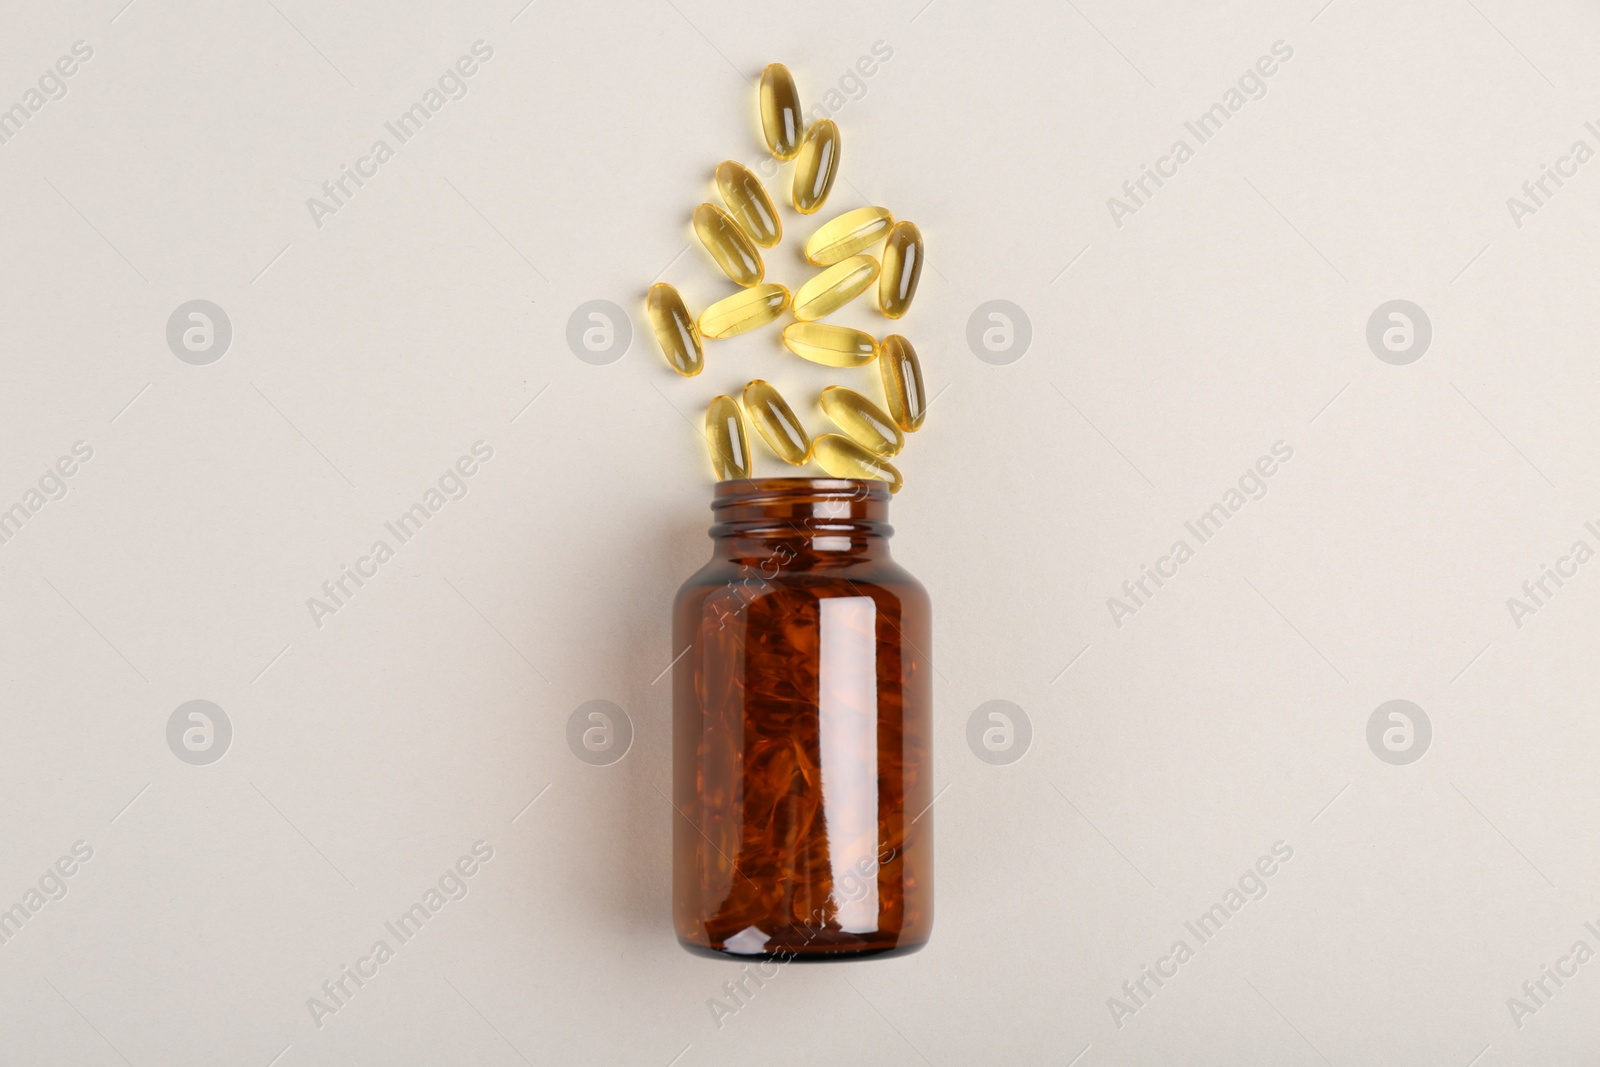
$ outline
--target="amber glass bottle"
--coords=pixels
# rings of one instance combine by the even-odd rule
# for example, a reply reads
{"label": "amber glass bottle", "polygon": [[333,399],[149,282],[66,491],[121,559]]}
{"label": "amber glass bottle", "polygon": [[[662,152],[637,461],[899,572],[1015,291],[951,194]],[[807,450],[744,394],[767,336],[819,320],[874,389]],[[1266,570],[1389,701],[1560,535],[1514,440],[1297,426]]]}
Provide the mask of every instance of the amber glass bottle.
{"label": "amber glass bottle", "polygon": [[713,559],[680,588],[674,613],[674,770],[674,913],[677,936],[686,949],[723,958],[842,959],[915,951],[927,942],[932,920],[931,604],[923,587],[889,557],[888,493],[883,483],[829,478],[775,478],[718,482],[713,503]]}

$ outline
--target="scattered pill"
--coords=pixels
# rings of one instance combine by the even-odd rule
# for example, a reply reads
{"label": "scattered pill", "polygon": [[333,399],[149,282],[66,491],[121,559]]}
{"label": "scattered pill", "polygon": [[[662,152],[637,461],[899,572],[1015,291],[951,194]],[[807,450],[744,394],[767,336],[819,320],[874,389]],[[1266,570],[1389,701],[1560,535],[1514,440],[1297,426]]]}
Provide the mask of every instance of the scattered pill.
{"label": "scattered pill", "polygon": [[910,342],[902,335],[892,334],[883,340],[879,357],[879,368],[888,409],[895,424],[903,431],[912,432],[922,427],[927,411],[927,402],[919,360]]}
{"label": "scattered pill", "polygon": [[924,255],[923,238],[917,226],[909,221],[901,221],[892,227],[886,241],[879,280],[879,306],[885,316],[896,319],[905,315],[915,294],[923,265]]}
{"label": "scattered pill", "polygon": [[897,493],[904,483],[899,471],[888,461],[868,451],[849,438],[835,434],[826,434],[816,438],[813,443],[813,459],[830,475],[841,478],[863,478],[889,482],[890,493]]}
{"label": "scattered pill", "polygon": [[872,335],[856,329],[818,322],[795,322],[785,327],[782,334],[783,343],[793,353],[812,362],[831,367],[844,368],[860,366],[872,361],[878,354],[879,347]]}
{"label": "scattered pill", "polygon": [[716,181],[721,196],[729,212],[750,239],[764,248],[774,247],[780,242],[782,235],[782,224],[772,201],[757,176],[741,164],[730,160],[720,164],[716,171]]}
{"label": "scattered pill", "polygon": [[803,214],[813,214],[822,207],[830,192],[837,174],[840,151],[840,134],[837,125],[831,119],[820,119],[807,128],[799,150],[794,177],[792,200],[796,210]]}
{"label": "scattered pill", "polygon": [[718,480],[744,479],[749,477],[751,469],[747,438],[742,415],[736,402],[728,395],[719,395],[710,402],[705,416],[705,432],[711,464]]}
{"label": "scattered pill", "polygon": [[800,420],[775,387],[760,378],[749,382],[743,392],[743,403],[746,414],[766,443],[779,458],[792,465],[803,465],[811,454],[811,441]]}
{"label": "scattered pill", "polygon": [[[801,419],[770,381],[750,379],[739,398],[721,394],[710,401],[703,420],[708,454],[718,480],[750,479],[752,467],[747,419],[774,455],[794,467],[815,463],[832,477],[880,480],[897,493],[904,481],[888,458],[902,451],[906,435],[924,425],[928,403],[918,355],[907,338],[893,333],[880,342],[867,331],[820,321],[877,283],[879,309],[890,319],[903,318],[913,301],[925,258],[923,238],[917,226],[876,205],[849,210],[818,225],[803,245],[804,258],[819,270],[792,293],[783,285],[766,282],[762,249],[775,249],[783,239],[783,224],[772,197],[757,174],[736,160],[724,160],[714,171],[722,206],[702,202],[692,214],[696,236],[719,268],[741,289],[691,315],[679,290],[664,281],[650,286],[646,302],[649,320],[666,363],[678,374],[691,378],[704,370],[704,340],[730,338],[768,325],[791,309],[796,320],[782,330],[783,345],[803,359],[832,368],[853,368],[878,360],[885,408],[853,389],[834,384],[822,390],[817,403],[840,432],[811,437]],[[806,126],[793,76],[783,64],[769,64],[761,74],[758,105],[764,140],[776,159],[795,162],[791,198],[795,210],[809,216],[824,208],[838,176],[843,141],[837,124],[823,117]],[[881,258],[867,252],[882,240]]]}
{"label": "scattered pill", "polygon": [[830,386],[821,391],[820,404],[825,413],[846,435],[869,451],[881,456],[894,456],[904,445],[904,436],[889,416],[863,395],[846,387]]}
{"label": "scattered pill", "polygon": [[878,277],[879,262],[871,255],[859,254],[846,259],[823,270],[806,281],[795,293],[793,308],[796,319],[804,321],[812,321],[826,316],[853,299],[867,288]]}
{"label": "scattered pill", "polygon": [[703,310],[698,319],[699,332],[703,338],[720,339],[738,335],[771,322],[783,313],[790,305],[790,293],[783,285],[769,283],[750,287],[714,303]]}
{"label": "scattered pill", "polygon": [[759,107],[764,137],[769,149],[776,158],[785,161],[793,159],[799,150],[802,133],[802,122],[799,96],[793,78],[786,66],[775,63],[767,66],[761,76],[759,92]]}
{"label": "scattered pill", "polygon": [[760,284],[764,275],[764,267],[758,250],[727,212],[709,203],[703,203],[694,211],[693,224],[700,241],[726,275],[737,284],[748,287]]}
{"label": "scattered pill", "polygon": [[814,232],[805,244],[804,253],[807,260],[816,266],[828,266],[863,251],[885,237],[895,223],[892,214],[881,207],[865,207],[846,212],[825,223]]}
{"label": "scattered pill", "polygon": [[679,292],[668,283],[657,283],[651,287],[647,299],[647,310],[657,341],[668,364],[680,375],[690,377],[699,374],[703,367],[703,348],[697,328]]}

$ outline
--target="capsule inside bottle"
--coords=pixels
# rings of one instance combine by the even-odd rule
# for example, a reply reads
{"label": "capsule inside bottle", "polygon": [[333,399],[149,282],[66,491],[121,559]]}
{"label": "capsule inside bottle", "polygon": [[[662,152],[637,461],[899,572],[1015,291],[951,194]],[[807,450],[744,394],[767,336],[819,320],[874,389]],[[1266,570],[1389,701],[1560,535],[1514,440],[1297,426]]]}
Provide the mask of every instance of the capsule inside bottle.
{"label": "capsule inside bottle", "polygon": [[793,159],[799,150],[802,133],[802,123],[799,96],[795,83],[788,69],[783,64],[775,63],[767,66],[762,73],[759,90],[759,107],[764,139],[771,153],[780,160],[787,161]]}
{"label": "capsule inside bottle", "polygon": [[830,475],[841,478],[860,478],[887,481],[891,493],[898,493],[904,482],[896,467],[885,459],[868,451],[849,438],[838,434],[825,434],[814,439],[812,453],[813,459]]}
{"label": "capsule inside bottle", "polygon": [[647,311],[656,339],[669,366],[680,375],[690,377],[699,374],[703,368],[703,349],[698,330],[679,292],[668,283],[657,283],[651,287],[647,299]]}
{"label": "capsule inside bottle", "polygon": [[824,412],[850,438],[867,450],[880,456],[893,456],[902,449],[904,442],[903,434],[890,417],[863,395],[846,387],[830,386],[822,391],[819,401]]}
{"label": "capsule inside bottle", "polygon": [[696,208],[693,217],[694,228],[702,244],[725,274],[737,284],[748,287],[759,284],[764,276],[764,264],[755,246],[729,214],[712,204],[703,203]]}
{"label": "capsule inside bottle", "polygon": [[837,174],[841,145],[839,129],[831,119],[820,119],[807,129],[799,150],[793,182],[792,198],[795,209],[803,214],[813,214],[822,207],[831,191]]}
{"label": "capsule inside bottle", "polygon": [[830,220],[817,229],[806,242],[804,253],[807,260],[816,266],[828,266],[863,251],[884,237],[895,223],[892,214],[882,207],[863,207],[846,212]]}
{"label": "capsule inside bottle", "polygon": [[721,196],[729,212],[746,235],[758,245],[768,248],[776,246],[782,238],[782,224],[774,205],[758,177],[747,168],[737,162],[729,160],[720,164],[716,171],[716,181]]}
{"label": "capsule inside bottle", "polygon": [[914,432],[922,426],[927,412],[927,400],[919,360],[910,342],[902,335],[892,334],[884,339],[879,353],[879,368],[889,413],[898,427],[905,432]]}
{"label": "capsule inside bottle", "polygon": [[852,300],[872,284],[879,272],[878,260],[869,255],[862,254],[853,256],[825,269],[803,283],[794,297],[794,313],[796,318],[805,321],[820,319]]}
{"label": "capsule inside bottle", "polygon": [[879,345],[872,335],[857,329],[817,322],[795,322],[784,327],[782,338],[784,345],[793,353],[817,364],[839,368],[857,367],[870,362],[878,355]]}
{"label": "capsule inside bottle", "polygon": [[736,402],[728,395],[718,395],[708,405],[705,420],[705,432],[709,457],[717,480],[745,479],[749,477],[751,469],[747,437],[741,412]]}
{"label": "capsule inside bottle", "polygon": [[743,392],[743,403],[745,411],[760,435],[775,454],[785,462],[794,465],[803,465],[810,456],[811,444],[809,436],[797,416],[775,387],[764,380],[756,379],[749,382]]}
{"label": "capsule inside bottle", "polygon": [[908,311],[919,282],[924,260],[923,238],[918,227],[911,222],[902,221],[895,224],[890,231],[885,246],[879,283],[879,304],[883,314],[890,318],[901,318]]}
{"label": "capsule inside bottle", "polygon": [[714,303],[703,310],[697,320],[701,337],[716,339],[731,337],[760,327],[775,320],[790,306],[790,293],[783,285],[769,283],[750,287]]}

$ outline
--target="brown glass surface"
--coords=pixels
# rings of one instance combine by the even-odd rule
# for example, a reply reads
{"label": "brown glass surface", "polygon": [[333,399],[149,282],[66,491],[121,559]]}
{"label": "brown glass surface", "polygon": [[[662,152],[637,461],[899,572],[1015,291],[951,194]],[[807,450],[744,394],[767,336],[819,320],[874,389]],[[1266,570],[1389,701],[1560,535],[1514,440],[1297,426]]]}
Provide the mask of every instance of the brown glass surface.
{"label": "brown glass surface", "polygon": [[712,561],[680,588],[674,611],[674,649],[684,653],[674,667],[674,918],[679,941],[692,951],[742,958],[825,959],[912,952],[926,943],[932,920],[931,606],[923,587],[888,557],[887,490],[881,483],[829,478],[778,478],[721,482],[715,487]]}

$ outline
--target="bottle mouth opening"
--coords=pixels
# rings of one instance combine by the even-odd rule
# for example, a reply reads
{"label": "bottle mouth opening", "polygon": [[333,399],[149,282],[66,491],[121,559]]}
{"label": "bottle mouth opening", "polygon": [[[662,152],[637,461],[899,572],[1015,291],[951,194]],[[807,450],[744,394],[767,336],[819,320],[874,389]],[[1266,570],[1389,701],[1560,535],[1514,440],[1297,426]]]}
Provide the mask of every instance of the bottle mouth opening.
{"label": "bottle mouth opening", "polygon": [[827,502],[866,506],[870,504],[886,505],[890,495],[886,483],[867,479],[796,477],[772,477],[721,481],[716,484],[712,506],[714,511],[737,507]]}
{"label": "bottle mouth opening", "polygon": [[739,535],[768,536],[799,533],[826,533],[887,535],[888,486],[883,482],[861,479],[782,477],[722,481],[716,484],[712,505],[715,522],[712,536]]}

